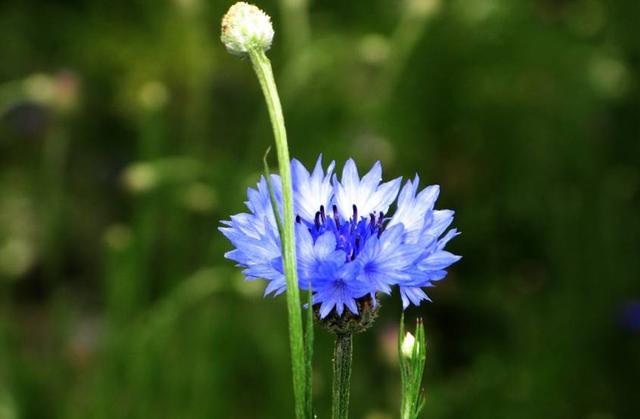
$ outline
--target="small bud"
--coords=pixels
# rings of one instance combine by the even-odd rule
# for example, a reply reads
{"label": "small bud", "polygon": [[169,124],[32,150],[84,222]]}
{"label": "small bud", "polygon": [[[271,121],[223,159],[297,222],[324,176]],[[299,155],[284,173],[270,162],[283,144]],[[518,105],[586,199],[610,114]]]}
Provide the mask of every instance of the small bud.
{"label": "small bud", "polygon": [[222,20],[221,40],[231,54],[242,55],[247,53],[251,50],[268,50],[272,43],[274,32],[271,22],[270,17],[257,7],[244,2],[238,2],[231,7],[225,15]]}
{"label": "small bud", "polygon": [[413,358],[414,350],[415,346],[417,343],[415,337],[409,332],[407,332],[402,342],[401,347],[401,353],[403,357],[408,358]]}

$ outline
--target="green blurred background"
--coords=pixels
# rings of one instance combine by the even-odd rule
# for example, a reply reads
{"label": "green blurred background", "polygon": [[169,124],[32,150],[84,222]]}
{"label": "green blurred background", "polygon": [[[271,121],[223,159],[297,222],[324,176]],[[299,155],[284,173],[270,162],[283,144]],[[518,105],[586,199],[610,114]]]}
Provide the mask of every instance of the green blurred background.
{"label": "green blurred background", "polygon": [[[381,159],[387,178],[420,174],[423,182],[443,185],[439,206],[457,210],[455,225],[464,232],[450,247],[464,257],[430,294],[435,302],[407,310],[408,320],[424,316],[429,344],[424,418],[566,418],[611,419],[640,417],[640,84],[640,2],[633,0],[410,0],[329,1],[271,0],[258,3],[273,17],[277,36],[271,55],[285,110],[292,154],[310,166],[320,152],[340,165],[352,155],[363,169]],[[231,246],[217,230],[220,220],[243,210],[247,187],[257,183],[264,151],[273,141],[263,99],[249,63],[227,54],[219,40],[219,20],[232,2],[213,0],[6,0],[0,3],[0,418],[291,418],[293,414],[284,298],[262,298],[262,282],[247,283],[223,254]],[[356,419],[398,418],[399,379],[394,341],[401,310],[398,295],[384,299],[382,313],[374,328],[356,338],[351,415]],[[329,417],[331,336],[318,329],[315,357],[315,405],[320,418]]]}

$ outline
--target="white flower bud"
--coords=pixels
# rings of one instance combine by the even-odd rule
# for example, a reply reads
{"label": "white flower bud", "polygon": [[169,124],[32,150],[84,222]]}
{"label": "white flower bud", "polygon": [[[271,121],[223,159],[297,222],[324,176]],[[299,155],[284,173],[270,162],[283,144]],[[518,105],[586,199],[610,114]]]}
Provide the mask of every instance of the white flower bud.
{"label": "white flower bud", "polygon": [[406,358],[413,358],[414,348],[417,343],[415,337],[409,332],[407,332],[402,342],[401,347],[401,355]]}
{"label": "white flower bud", "polygon": [[272,43],[274,32],[270,17],[257,7],[244,2],[238,2],[231,7],[223,18],[222,23],[221,40],[231,54],[242,55],[247,53],[251,50],[268,50]]}

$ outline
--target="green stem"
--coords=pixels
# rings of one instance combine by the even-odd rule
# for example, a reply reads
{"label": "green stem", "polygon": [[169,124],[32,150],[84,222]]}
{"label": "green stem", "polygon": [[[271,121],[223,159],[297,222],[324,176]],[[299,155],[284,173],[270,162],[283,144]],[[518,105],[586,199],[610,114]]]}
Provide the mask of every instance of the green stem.
{"label": "green stem", "polygon": [[334,356],[334,369],[332,399],[332,419],[348,419],[351,370],[352,356],[352,334],[337,334],[336,338]]}
{"label": "green stem", "polygon": [[306,385],[305,362],[301,311],[296,262],[294,227],[294,216],[291,171],[286,132],[282,110],[270,62],[263,50],[252,49],[248,53],[257,76],[265,98],[274,134],[280,174],[282,181],[283,207],[283,227],[282,244],[283,264],[287,287],[286,291],[289,322],[289,331],[296,418],[305,418],[305,389]]}

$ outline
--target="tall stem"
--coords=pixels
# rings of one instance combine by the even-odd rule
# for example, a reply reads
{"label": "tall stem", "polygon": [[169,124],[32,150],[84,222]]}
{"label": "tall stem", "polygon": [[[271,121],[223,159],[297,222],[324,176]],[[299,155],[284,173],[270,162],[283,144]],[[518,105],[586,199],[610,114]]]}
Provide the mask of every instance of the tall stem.
{"label": "tall stem", "polygon": [[290,347],[292,358],[292,369],[296,418],[305,418],[305,361],[302,322],[296,263],[294,227],[294,217],[291,169],[284,118],[270,62],[263,50],[254,48],[249,51],[249,56],[263,92],[268,110],[274,134],[279,166],[279,170],[282,181],[283,209],[283,233],[281,238],[282,244],[283,264],[287,287],[286,291],[289,322],[289,329]]}
{"label": "tall stem", "polygon": [[337,334],[335,344],[334,359],[332,407],[332,419],[348,419],[351,370],[352,356],[352,334],[348,334]]}

